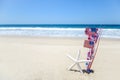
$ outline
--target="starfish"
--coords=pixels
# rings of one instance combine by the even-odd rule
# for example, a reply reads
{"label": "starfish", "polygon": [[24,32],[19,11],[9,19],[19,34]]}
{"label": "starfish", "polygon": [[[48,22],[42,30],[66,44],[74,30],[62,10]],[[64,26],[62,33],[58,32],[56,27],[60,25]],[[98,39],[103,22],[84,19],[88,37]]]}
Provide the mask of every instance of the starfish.
{"label": "starfish", "polygon": [[69,66],[68,70],[70,70],[76,65],[77,65],[79,70],[83,75],[82,67],[81,69],[80,63],[84,63],[91,62],[91,60],[80,60],[80,51],[79,51],[77,56],[76,59],[72,57],[69,55],[66,56],[74,62],[71,66]]}

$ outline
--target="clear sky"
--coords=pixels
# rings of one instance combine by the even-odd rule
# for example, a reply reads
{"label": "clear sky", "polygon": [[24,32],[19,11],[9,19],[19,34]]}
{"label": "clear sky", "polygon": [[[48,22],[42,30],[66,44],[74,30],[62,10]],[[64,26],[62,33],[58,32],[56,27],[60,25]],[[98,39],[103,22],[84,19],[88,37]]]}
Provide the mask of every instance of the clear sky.
{"label": "clear sky", "polygon": [[120,24],[120,0],[0,0],[0,24]]}

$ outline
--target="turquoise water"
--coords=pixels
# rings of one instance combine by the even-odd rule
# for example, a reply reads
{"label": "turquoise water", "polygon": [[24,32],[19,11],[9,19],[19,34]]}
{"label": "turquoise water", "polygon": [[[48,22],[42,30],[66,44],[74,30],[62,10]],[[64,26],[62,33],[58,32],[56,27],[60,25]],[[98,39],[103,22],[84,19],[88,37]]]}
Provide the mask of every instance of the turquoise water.
{"label": "turquoise water", "polygon": [[25,36],[42,36],[57,37],[86,37],[85,33],[84,32],[85,28],[88,27],[93,27],[102,28],[102,37],[109,38],[119,38],[120,40],[120,25],[117,25],[113,24],[115,25],[111,24],[113,25],[107,24],[108,25],[100,24],[101,25],[95,24],[80,24],[82,25],[78,24],[11,24],[7,25],[0,25],[0,35],[10,35]]}
{"label": "turquoise water", "polygon": [[0,29],[2,27],[7,27],[5,28],[10,27],[24,27],[28,28],[30,27],[37,28],[35,27],[49,28],[80,28],[93,27],[101,28],[108,29],[120,29],[120,25],[118,24],[2,24],[4,25],[0,25]]}

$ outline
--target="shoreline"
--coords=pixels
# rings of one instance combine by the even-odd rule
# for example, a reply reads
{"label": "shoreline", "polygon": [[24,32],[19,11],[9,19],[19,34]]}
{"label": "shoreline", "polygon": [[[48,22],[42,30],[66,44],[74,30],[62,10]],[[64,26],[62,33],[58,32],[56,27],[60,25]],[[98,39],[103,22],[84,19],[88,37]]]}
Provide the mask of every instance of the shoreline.
{"label": "shoreline", "polygon": [[[12,37],[10,38],[14,37],[18,38],[16,37],[21,38],[54,38],[52,39],[56,38],[59,39],[57,38],[62,39],[87,39],[87,36],[83,37],[68,37],[56,36],[32,36],[24,35],[26,36],[20,35],[0,35],[0,37]],[[120,40],[120,38],[111,38],[101,37],[101,39],[110,40]]]}

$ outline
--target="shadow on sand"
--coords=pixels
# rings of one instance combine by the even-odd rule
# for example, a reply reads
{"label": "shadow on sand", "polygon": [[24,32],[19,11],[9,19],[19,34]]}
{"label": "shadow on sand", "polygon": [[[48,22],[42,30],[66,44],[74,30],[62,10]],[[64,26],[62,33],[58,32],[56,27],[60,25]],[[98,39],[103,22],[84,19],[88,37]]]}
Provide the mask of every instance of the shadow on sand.
{"label": "shadow on sand", "polygon": [[[83,69],[83,71],[82,69],[83,73],[88,73],[86,74],[94,73],[94,70],[90,69],[92,70],[87,70]],[[81,71],[75,69],[71,69],[70,71],[79,72]]]}

